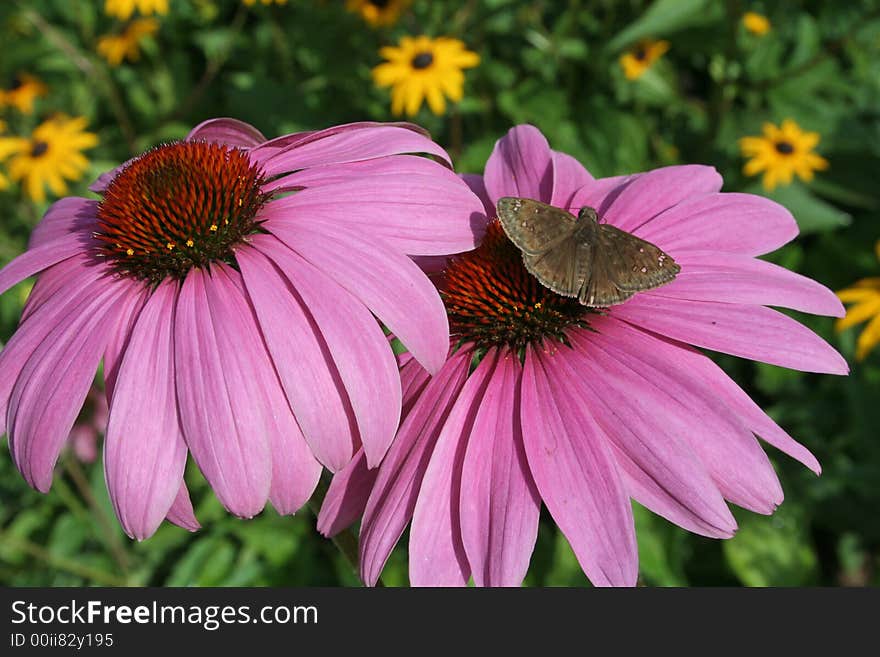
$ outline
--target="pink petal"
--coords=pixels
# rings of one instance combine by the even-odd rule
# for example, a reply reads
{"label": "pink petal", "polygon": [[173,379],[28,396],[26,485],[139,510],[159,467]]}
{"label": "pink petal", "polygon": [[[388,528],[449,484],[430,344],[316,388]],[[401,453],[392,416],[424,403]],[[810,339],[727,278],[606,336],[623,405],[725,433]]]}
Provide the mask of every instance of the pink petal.
{"label": "pink petal", "polygon": [[[44,493],[50,488],[55,463],[90,389],[113,323],[118,314],[123,314],[132,302],[129,286],[117,280],[103,279],[92,286],[89,294],[74,301],[65,309],[66,320],[55,324],[33,351],[22,368],[9,397],[7,423],[10,446],[16,466],[30,485]],[[42,313],[37,313],[28,321],[33,322],[41,317]]]}
{"label": "pink petal", "polygon": [[681,252],[689,250],[723,251],[755,256],[771,252],[793,239],[798,234],[798,227],[790,212],[782,206],[762,196],[738,193],[719,193],[705,195],[685,200],[659,215],[636,231],[639,236],[656,244],[677,258]]}
{"label": "pink petal", "polygon": [[61,264],[53,266],[38,280],[34,289],[39,298],[29,298],[26,308],[28,312],[23,315],[19,326],[0,353],[0,401],[0,434],[6,433],[6,423],[9,397],[21,371],[33,353],[56,327],[68,324],[79,314],[79,308],[103,286],[94,268],[84,266],[88,259],[84,257],[74,257],[64,262],[62,275],[55,275],[55,271]]}
{"label": "pink petal", "polygon": [[552,151],[553,173],[553,189],[550,203],[556,207],[568,208],[577,191],[586,185],[593,183],[594,179],[582,164],[570,155],[556,151]]}
{"label": "pink petal", "polygon": [[[288,249],[269,236],[253,236],[252,243],[255,249],[243,248],[236,251],[236,257],[270,354],[288,400],[305,438],[316,458],[333,471],[339,470],[349,462],[358,446],[359,438],[355,418],[343,383],[322,333],[301,297],[279,268],[286,262]],[[277,267],[270,258],[279,258]]]}
{"label": "pink petal", "polygon": [[487,217],[494,217],[496,209],[487,192],[484,181],[483,176],[476,174],[459,174],[462,180],[480,200],[483,204],[484,210]]}
{"label": "pink petal", "polygon": [[417,360],[430,372],[436,373],[445,361],[449,342],[449,332],[446,311],[435,287],[411,260],[380,242],[331,225],[307,225],[303,223],[280,226],[274,224],[265,226],[291,248],[333,278],[363,303],[402,341]]}
{"label": "pink petal", "polygon": [[398,158],[399,167],[373,174],[368,171],[338,183],[312,186],[292,195],[273,201],[264,209],[262,216],[269,220],[266,227],[273,231],[278,226],[304,222],[337,224],[373,238],[379,238],[396,250],[412,255],[430,255],[454,253],[473,249],[481,236],[480,232],[485,222],[482,205],[479,200],[453,172],[437,163],[423,158]]}
{"label": "pink petal", "polygon": [[556,364],[569,356],[565,352],[544,353],[528,348],[523,376],[521,417],[525,450],[535,483],[548,510],[569,542],[581,566],[595,586],[635,586],[638,558],[631,506],[617,470],[607,437],[588,412],[582,399],[571,394],[569,380]]}
{"label": "pink petal", "polygon": [[52,204],[32,232],[29,241],[29,248],[34,248],[77,233],[86,233],[83,237],[87,237],[95,228],[97,223],[96,217],[98,201],[76,197],[66,197]]}
{"label": "pink petal", "polygon": [[676,259],[683,269],[672,282],[645,294],[653,296],[702,301],[779,306],[819,315],[844,316],[845,309],[835,294],[829,289],[813,280],[773,264],[746,255],[729,253],[688,251]]}
{"label": "pink petal", "polygon": [[[718,488],[704,478],[687,504],[695,513],[719,529],[732,529],[735,523],[716,491],[736,504],[760,513],[771,513],[782,500],[782,490],[771,464],[752,434],[723,404],[719,404],[680,364],[676,350],[667,349],[667,344],[650,336],[610,322],[597,322],[592,325],[600,334],[574,334],[571,341],[578,347],[582,370],[601,376],[604,371],[602,396],[610,395],[609,388],[617,382],[620,396],[615,403],[619,412],[640,413],[650,419],[643,430],[646,438],[660,447],[654,436],[664,430],[690,446]],[[684,478],[690,477],[695,485],[699,480],[701,467],[691,459],[683,459],[677,467]],[[660,421],[660,428],[649,425]]]}
{"label": "pink petal", "polygon": [[517,356],[505,353],[500,358],[478,409],[469,435],[461,476],[460,511],[461,535],[475,584],[479,586],[520,586],[525,576],[537,537],[540,506],[540,498],[531,477],[522,444],[519,401],[521,369]]}
{"label": "pink petal", "polygon": [[632,324],[690,344],[738,356],[802,371],[838,374],[847,374],[848,366],[843,358],[821,338],[798,322],[776,311],[760,306],[674,299],[645,294],[640,294],[626,303],[612,308],[611,315]]}
{"label": "pink petal", "polygon": [[251,125],[242,121],[230,118],[217,118],[204,121],[191,130],[184,141],[203,141],[245,148],[254,148],[265,142],[266,138],[261,132]]}
{"label": "pink petal", "polygon": [[[453,398],[447,418],[439,430],[431,456],[423,475],[419,496],[414,509],[409,542],[409,559],[410,581],[413,586],[465,586],[472,572],[462,542],[459,514],[461,495],[461,473],[469,436],[477,411],[495,368],[498,356],[494,347],[486,353],[479,364]],[[469,360],[463,366],[469,370]]]}
{"label": "pink petal", "polygon": [[546,139],[536,127],[529,125],[520,125],[510,129],[506,135],[497,141],[485,167],[484,180],[488,195],[494,205],[500,197],[509,196],[527,198],[547,203],[551,201],[553,190],[553,161],[552,154]]}
{"label": "pink petal", "polygon": [[363,515],[360,536],[360,569],[363,580],[369,585],[375,584],[389,555],[411,518],[421,492],[422,480],[436,443],[458,395],[464,384],[471,355],[469,351],[464,350],[451,358],[425,388],[402,423],[397,436],[380,468]]}
{"label": "pink petal", "polygon": [[25,279],[66,259],[79,254],[83,250],[83,246],[76,237],[62,237],[30,249],[12,260],[0,270],[0,295],[18,283]]}
{"label": "pink petal", "polygon": [[[691,391],[682,388],[675,370],[669,371],[656,367],[656,362],[640,343],[626,342],[627,333],[615,329],[616,324],[597,322],[591,325],[597,332],[571,331],[570,340],[575,349],[563,351],[564,355],[554,359],[554,368],[570,384],[573,398],[594,400],[588,408],[601,429],[632,465],[624,470],[641,482],[640,472],[682,507],[686,517],[694,517],[714,534],[731,534],[736,524],[719,490],[686,438],[689,433],[699,434],[699,440],[723,440],[732,431],[721,425],[722,435],[718,436],[712,431],[720,424],[706,403]],[[685,414],[693,419],[683,427],[668,420],[670,403],[683,405]],[[683,397],[673,401],[663,388],[680,391]]]}
{"label": "pink petal", "polygon": [[644,174],[633,174],[626,176],[617,176],[597,179],[585,185],[576,191],[570,200],[567,209],[575,215],[584,207],[593,207],[601,218],[611,205],[627,187]]}
{"label": "pink petal", "polygon": [[271,462],[266,414],[272,411],[261,406],[254,393],[260,382],[259,335],[246,301],[223,267],[214,267],[210,274],[199,269],[192,269],[187,275],[179,294],[175,319],[175,363],[178,406],[185,440],[199,467],[226,508],[238,516],[251,517],[260,511],[268,498],[271,480]]}
{"label": "pink petal", "polygon": [[400,417],[401,401],[401,384],[393,352],[378,322],[362,303],[324,273],[273,238],[262,239],[260,248],[269,253],[295,287],[319,328],[346,389],[355,416],[369,467],[374,469],[380,463],[395,435]]}
{"label": "pink petal", "polygon": [[768,416],[760,408],[722,369],[709,358],[695,349],[667,339],[662,340],[676,348],[671,351],[673,360],[681,367],[686,368],[708,395],[712,396],[738,416],[741,422],[767,442],[800,462],[817,474],[821,474],[821,468],[815,457],[802,445],[793,439]]}
{"label": "pink petal", "polygon": [[368,469],[365,456],[362,448],[355,455],[351,462],[334,475],[323,502],[317,520],[317,530],[326,537],[333,537],[351,525],[363,514],[372,488],[378,474],[378,469]]}
{"label": "pink petal", "polygon": [[188,490],[184,481],[181,482],[177,495],[166,517],[168,521],[191,532],[197,531],[201,526],[195,515]]}
{"label": "pink petal", "polygon": [[632,232],[665,210],[693,197],[718,192],[721,188],[723,182],[721,177],[714,168],[701,165],[680,165],[656,169],[637,176],[625,187],[602,215],[603,221],[624,230]]}
{"label": "pink petal", "polygon": [[177,292],[177,282],[166,282],[157,287],[141,312],[133,331],[123,358],[111,407],[104,445],[105,473],[111,501],[121,525],[129,536],[142,540],[152,535],[165,517],[178,494],[187,458],[187,449],[181,432],[177,410],[174,381],[173,318]]}
{"label": "pink petal", "polygon": [[263,162],[264,173],[269,177],[300,169],[338,163],[359,161],[406,153],[423,153],[438,156],[448,163],[451,159],[443,149],[419,132],[396,125],[368,124],[359,128],[335,133],[315,133],[278,152],[270,154],[271,142],[267,149],[256,148],[253,155]]}
{"label": "pink petal", "polygon": [[135,324],[143,307],[149,298],[150,292],[146,286],[135,283],[132,292],[133,300],[128,312],[119,315],[111,328],[110,336],[103,357],[103,369],[106,395],[108,402],[112,399],[121,363]]}

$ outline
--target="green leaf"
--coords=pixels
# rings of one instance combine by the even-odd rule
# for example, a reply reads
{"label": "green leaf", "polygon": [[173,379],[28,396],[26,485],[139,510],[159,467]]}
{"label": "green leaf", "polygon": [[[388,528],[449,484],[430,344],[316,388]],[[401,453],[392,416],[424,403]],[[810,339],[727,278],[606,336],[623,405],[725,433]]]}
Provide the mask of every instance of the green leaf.
{"label": "green leaf", "polygon": [[851,216],[847,213],[816,197],[805,185],[794,181],[791,185],[777,187],[773,192],[764,192],[755,186],[747,190],[752,193],[760,193],[783,205],[791,211],[795,218],[802,234],[817,232],[824,232],[848,225],[851,221]]}
{"label": "green leaf", "polygon": [[729,565],[741,582],[748,586],[803,586],[814,582],[818,571],[817,556],[808,538],[807,528],[801,514],[793,503],[788,501],[771,517],[743,513],[738,519],[739,529],[735,537],[723,542],[724,554]]}
{"label": "green leaf", "polygon": [[709,0],[656,0],[644,14],[616,35],[608,44],[608,50],[615,51],[646,37],[667,36],[678,30],[714,20],[720,10],[720,3],[714,3]]}

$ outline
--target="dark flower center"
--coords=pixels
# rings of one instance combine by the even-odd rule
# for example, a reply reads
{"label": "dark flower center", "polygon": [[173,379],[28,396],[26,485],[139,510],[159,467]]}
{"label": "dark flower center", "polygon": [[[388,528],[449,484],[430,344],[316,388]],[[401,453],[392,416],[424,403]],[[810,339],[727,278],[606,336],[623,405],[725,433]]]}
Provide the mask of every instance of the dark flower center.
{"label": "dark flower center", "polygon": [[384,9],[390,4],[390,0],[368,0],[369,4],[370,4],[379,9]]}
{"label": "dark flower center", "polygon": [[633,56],[639,61],[644,61],[647,57],[647,52],[645,46],[638,46],[633,53]]}
{"label": "dark flower center", "polygon": [[452,334],[466,341],[472,341],[480,347],[505,346],[518,350],[528,344],[538,344],[547,338],[565,341],[564,330],[572,326],[586,327],[585,317],[592,311],[579,303],[577,299],[558,295],[542,285],[525,269],[521,253],[506,236],[499,222],[495,220],[489,225],[484,240],[476,250],[455,257],[447,267],[441,293],[447,309]]}
{"label": "dark flower center", "polygon": [[160,146],[146,153],[125,167],[110,183],[99,206],[96,239],[100,242],[99,253],[112,261],[118,272],[157,284],[167,277],[183,278],[192,267],[204,267],[213,261],[234,262],[233,247],[257,230],[256,213],[269,197],[261,191],[262,174],[243,151],[222,145],[197,142],[182,142]]}
{"label": "dark flower center", "polygon": [[24,85],[24,81],[19,75],[15,75],[12,79],[10,84],[8,88],[9,91],[14,91],[20,88]]}
{"label": "dark flower center", "polygon": [[411,63],[413,68],[418,69],[424,69],[432,64],[434,58],[432,53],[428,52],[421,52],[413,58]]}
{"label": "dark flower center", "polygon": [[42,156],[48,151],[49,147],[48,143],[41,141],[36,140],[32,142],[30,154],[31,158],[37,158]]}
{"label": "dark flower center", "polygon": [[789,142],[785,141],[780,141],[775,143],[775,148],[778,153],[786,155],[793,153],[794,149],[793,145]]}

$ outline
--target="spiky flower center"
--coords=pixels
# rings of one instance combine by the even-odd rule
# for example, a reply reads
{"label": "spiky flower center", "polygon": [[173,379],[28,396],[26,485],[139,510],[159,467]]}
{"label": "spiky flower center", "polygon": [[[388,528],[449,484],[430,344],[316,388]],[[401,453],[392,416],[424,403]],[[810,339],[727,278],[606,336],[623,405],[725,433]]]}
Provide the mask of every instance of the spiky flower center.
{"label": "spiky flower center", "polygon": [[157,147],[127,165],[110,183],[99,206],[96,238],[100,243],[99,252],[114,264],[117,271],[155,284],[168,277],[183,278],[192,267],[204,267],[214,261],[233,262],[233,247],[258,228],[254,216],[269,197],[261,191],[262,175],[244,151],[217,144],[198,142],[180,142]]}
{"label": "spiky flower center", "polygon": [[485,238],[477,249],[454,258],[446,269],[443,296],[453,335],[482,347],[505,346],[517,350],[529,344],[539,344],[548,339],[564,341],[564,330],[571,326],[586,327],[586,316],[592,311],[573,298],[564,297],[546,288],[525,269],[521,253],[506,236],[499,222],[495,220],[489,224]]}

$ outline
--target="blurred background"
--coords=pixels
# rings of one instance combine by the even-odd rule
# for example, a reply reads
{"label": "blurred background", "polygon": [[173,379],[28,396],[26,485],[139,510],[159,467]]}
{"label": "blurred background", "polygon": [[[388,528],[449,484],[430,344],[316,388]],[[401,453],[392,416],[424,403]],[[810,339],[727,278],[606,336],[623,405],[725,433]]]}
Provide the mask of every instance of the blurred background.
{"label": "blurred background", "polygon": [[[644,585],[878,585],[880,579],[880,366],[880,257],[880,3],[874,0],[749,2],[734,0],[493,0],[446,2],[387,0],[3,0],[0,14],[0,265],[24,251],[30,231],[51,202],[67,194],[90,195],[85,188],[98,174],[157,144],[185,136],[192,126],[209,117],[232,116],[252,123],[268,136],[359,120],[414,120],[452,153],[458,171],[480,173],[496,139],[518,122],[538,125],[554,148],[574,155],[598,178],[679,163],[715,165],[725,178],[724,190],[765,194],[790,208],[800,225],[800,237],[768,258],[838,290],[850,309],[846,320],[797,316],[847,356],[853,372],[846,378],[806,374],[720,356],[717,360],[790,434],[813,450],[825,469],[820,478],[768,446],[787,498],[771,518],[735,510],[741,529],[731,541],[716,541],[689,534],[635,505],[642,576]],[[0,456],[0,583],[7,585],[358,585],[358,577],[333,543],[318,536],[310,509],[283,519],[269,509],[250,522],[229,517],[193,468],[187,476],[202,530],[193,534],[167,524],[143,544],[125,538],[113,515],[104,485],[100,444],[106,404],[96,387],[79,420],[47,496],[27,488],[4,448]],[[527,585],[589,585],[567,544],[551,522],[543,522]],[[0,341],[9,340],[30,287],[24,283],[0,298]],[[383,574],[386,586],[407,584],[405,537]]]}

